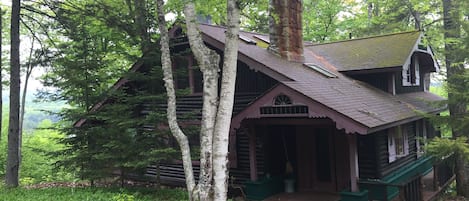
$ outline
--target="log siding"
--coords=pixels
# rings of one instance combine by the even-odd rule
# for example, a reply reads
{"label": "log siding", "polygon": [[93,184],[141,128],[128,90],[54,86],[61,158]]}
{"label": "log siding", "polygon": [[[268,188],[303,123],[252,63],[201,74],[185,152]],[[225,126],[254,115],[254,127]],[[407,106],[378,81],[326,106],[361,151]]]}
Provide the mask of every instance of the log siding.
{"label": "log siding", "polygon": [[[389,161],[388,144],[388,130],[381,131],[368,135],[363,136],[359,136],[358,141],[359,163],[359,168],[360,178],[367,179],[379,179],[384,177],[390,174],[394,171],[400,167],[409,163],[416,160],[417,156],[416,139],[416,132],[415,128],[416,122],[412,122],[404,125],[402,125],[404,130],[405,128],[407,131],[409,154],[394,161],[390,163]],[[421,130],[418,132],[422,132],[422,128],[418,128]]]}

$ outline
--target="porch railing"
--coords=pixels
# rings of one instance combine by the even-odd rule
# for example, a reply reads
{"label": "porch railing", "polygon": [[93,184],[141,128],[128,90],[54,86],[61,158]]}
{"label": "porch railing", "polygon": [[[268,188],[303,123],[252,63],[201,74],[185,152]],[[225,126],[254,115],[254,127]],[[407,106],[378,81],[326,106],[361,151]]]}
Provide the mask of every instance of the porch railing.
{"label": "porch railing", "polygon": [[397,184],[388,183],[377,180],[365,180],[359,182],[360,186],[366,188],[369,192],[368,196],[368,200],[375,200],[386,201],[393,200],[397,195],[399,198],[399,200],[414,201],[421,201],[422,199],[421,181],[422,175],[416,175],[408,180],[408,181]]}
{"label": "porch railing", "polygon": [[454,180],[455,173],[454,170],[454,162],[455,158],[454,154],[447,157],[442,160],[435,163],[434,162],[433,169],[433,179],[434,177],[433,184],[433,189],[434,191],[438,191],[447,186],[450,182]]}
{"label": "porch railing", "polygon": [[[387,201],[399,197],[399,200],[414,201],[423,201],[423,187],[422,182],[423,174],[416,174],[416,175],[408,179],[403,182],[397,183],[392,183],[377,179],[377,180],[372,179],[368,180],[360,180],[359,182],[360,188],[368,190],[368,200],[372,200]],[[454,180],[454,170],[453,166],[454,160],[454,155],[452,155],[447,157],[442,160],[433,163],[433,191],[438,193],[447,186],[450,182]]]}

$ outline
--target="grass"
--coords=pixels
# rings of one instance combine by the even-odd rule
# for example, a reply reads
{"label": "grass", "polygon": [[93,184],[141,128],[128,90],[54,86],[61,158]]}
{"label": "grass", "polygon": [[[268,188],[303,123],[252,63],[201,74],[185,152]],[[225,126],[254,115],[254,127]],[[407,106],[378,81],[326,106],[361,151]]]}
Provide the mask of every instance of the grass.
{"label": "grass", "polygon": [[430,92],[431,92],[440,96],[443,97],[447,98],[447,92],[445,87],[443,86],[430,86]]}
{"label": "grass", "polygon": [[163,189],[157,190],[148,188],[128,189],[111,188],[89,187],[83,188],[61,187],[47,188],[37,189],[15,188],[8,189],[0,186],[0,201],[161,201],[172,201],[187,200],[187,193],[181,189]]}

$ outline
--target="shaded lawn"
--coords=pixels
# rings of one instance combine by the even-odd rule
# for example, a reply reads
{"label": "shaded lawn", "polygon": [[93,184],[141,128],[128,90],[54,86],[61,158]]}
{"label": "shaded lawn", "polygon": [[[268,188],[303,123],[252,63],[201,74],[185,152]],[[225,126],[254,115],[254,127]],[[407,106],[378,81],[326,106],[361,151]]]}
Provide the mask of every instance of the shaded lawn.
{"label": "shaded lawn", "polygon": [[9,189],[0,186],[0,201],[161,201],[172,201],[187,200],[187,193],[182,189],[162,189],[158,190],[147,188],[123,189],[116,188],[92,187],[79,188],[65,187],[42,188],[38,189],[15,188]]}

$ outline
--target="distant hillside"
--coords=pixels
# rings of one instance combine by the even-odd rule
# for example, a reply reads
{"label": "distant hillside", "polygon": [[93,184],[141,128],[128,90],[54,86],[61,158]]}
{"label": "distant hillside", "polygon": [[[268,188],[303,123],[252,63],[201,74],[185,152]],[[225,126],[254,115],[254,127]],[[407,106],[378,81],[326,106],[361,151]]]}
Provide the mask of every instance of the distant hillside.
{"label": "distant hillside", "polygon": [[[49,119],[53,122],[57,122],[59,119],[58,117],[50,114],[50,112],[57,112],[67,105],[62,102],[36,102],[34,95],[28,95],[26,98],[25,114],[24,123],[23,127],[25,131],[31,130],[36,128],[38,124],[44,120]],[[3,94],[3,110],[4,114],[8,113],[9,101],[9,95],[6,91]]]}

